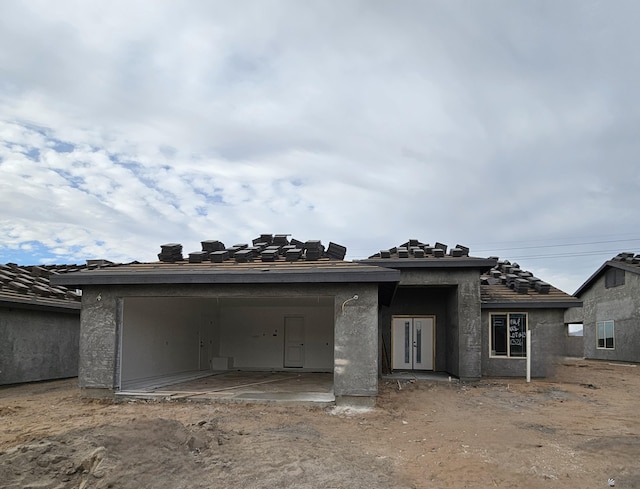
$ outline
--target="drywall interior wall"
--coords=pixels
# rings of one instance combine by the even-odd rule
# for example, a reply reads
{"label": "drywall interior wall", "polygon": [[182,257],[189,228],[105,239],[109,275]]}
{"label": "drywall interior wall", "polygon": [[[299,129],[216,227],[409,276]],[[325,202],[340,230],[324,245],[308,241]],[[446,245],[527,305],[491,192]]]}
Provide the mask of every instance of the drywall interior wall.
{"label": "drywall interior wall", "polygon": [[333,297],[312,297],[308,298],[288,298],[234,299],[220,300],[220,356],[231,358],[232,368],[265,369],[282,369],[284,364],[284,319],[288,316],[299,316],[304,318],[305,331],[304,346],[304,368],[320,371],[333,371],[333,362],[334,342]]}
{"label": "drywall interior wall", "polygon": [[299,298],[235,298],[129,297],[124,299],[121,338],[121,383],[190,371],[216,369],[228,358],[228,367],[235,369],[284,369],[284,319],[288,316],[299,316],[304,318],[305,329],[304,348],[304,370],[333,372],[334,339],[333,297],[312,297]]}
{"label": "drywall interior wall", "polygon": [[124,299],[123,311],[121,363],[121,383],[130,381],[196,370],[200,369],[202,330],[206,326],[207,310],[207,301],[199,298],[129,298]]}

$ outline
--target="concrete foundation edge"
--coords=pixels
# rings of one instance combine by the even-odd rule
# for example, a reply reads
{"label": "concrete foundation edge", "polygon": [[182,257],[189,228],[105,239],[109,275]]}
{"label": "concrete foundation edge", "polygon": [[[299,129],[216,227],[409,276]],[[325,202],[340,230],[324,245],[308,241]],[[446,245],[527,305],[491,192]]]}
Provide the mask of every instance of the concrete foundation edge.
{"label": "concrete foundation edge", "polygon": [[81,398],[90,399],[104,399],[115,400],[115,391],[110,389],[98,388],[80,388]]}
{"label": "concrete foundation edge", "polygon": [[371,408],[375,407],[376,403],[376,396],[336,396],[335,402],[336,406],[340,407],[363,408]]}

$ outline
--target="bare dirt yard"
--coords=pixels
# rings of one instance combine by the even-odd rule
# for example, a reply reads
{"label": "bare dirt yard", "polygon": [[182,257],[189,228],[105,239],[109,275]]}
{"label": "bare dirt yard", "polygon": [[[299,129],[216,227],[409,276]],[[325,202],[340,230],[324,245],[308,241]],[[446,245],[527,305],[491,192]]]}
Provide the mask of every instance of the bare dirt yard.
{"label": "bare dirt yard", "polygon": [[119,403],[81,399],[74,379],[0,388],[0,488],[217,488],[222,487],[273,488],[605,488],[612,477],[619,488],[640,487],[640,369],[633,365],[567,359],[553,378],[526,383],[523,379],[494,379],[471,383],[422,381],[414,382],[381,381],[378,407],[367,412],[297,406],[134,401]]}

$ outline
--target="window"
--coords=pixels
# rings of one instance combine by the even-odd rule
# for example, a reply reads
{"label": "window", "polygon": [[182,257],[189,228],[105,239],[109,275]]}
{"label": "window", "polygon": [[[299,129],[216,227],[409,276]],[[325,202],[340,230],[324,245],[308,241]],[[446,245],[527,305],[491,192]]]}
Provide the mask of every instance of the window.
{"label": "window", "polygon": [[492,314],[490,317],[490,350],[491,356],[503,357],[520,358],[526,357],[526,345],[527,315],[524,313],[507,313],[505,314]]}
{"label": "window", "polygon": [[597,322],[597,349],[614,349],[614,321],[603,321]]}
{"label": "window", "polygon": [[583,324],[581,323],[570,323],[572,324],[567,324],[567,334],[568,336],[577,337],[582,337],[583,335]]}
{"label": "window", "polygon": [[623,285],[625,284],[625,271],[621,269],[615,268],[609,268],[605,273],[605,288],[611,288]]}

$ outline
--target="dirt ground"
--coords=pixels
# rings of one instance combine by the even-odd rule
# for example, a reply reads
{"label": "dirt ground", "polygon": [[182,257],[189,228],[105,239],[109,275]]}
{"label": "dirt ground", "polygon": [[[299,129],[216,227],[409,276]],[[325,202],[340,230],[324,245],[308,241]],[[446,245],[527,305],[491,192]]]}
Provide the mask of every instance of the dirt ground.
{"label": "dirt ground", "polygon": [[118,403],[80,399],[75,379],[0,388],[0,486],[6,488],[167,488],[207,488],[230,487],[255,488],[539,488],[607,488],[611,477],[619,488],[640,488],[640,369],[633,365],[567,360],[553,378],[526,383],[523,379],[494,379],[473,383],[423,381],[413,382],[381,381],[378,407],[367,412],[343,409],[255,405],[141,401]]}

